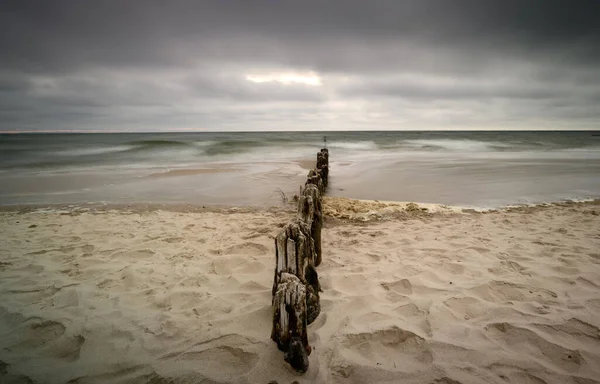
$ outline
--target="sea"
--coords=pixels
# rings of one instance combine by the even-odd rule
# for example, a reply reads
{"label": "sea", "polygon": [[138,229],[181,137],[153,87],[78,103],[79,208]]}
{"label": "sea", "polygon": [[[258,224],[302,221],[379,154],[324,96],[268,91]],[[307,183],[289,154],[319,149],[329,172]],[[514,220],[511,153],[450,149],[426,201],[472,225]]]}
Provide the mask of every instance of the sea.
{"label": "sea", "polygon": [[596,132],[551,131],[545,132],[399,131],[398,132],[226,132],[172,133],[42,133],[0,134],[0,205],[99,203],[103,204],[168,203],[203,205],[223,205],[272,206],[290,200],[304,182],[309,168],[315,164],[317,151],[326,145],[330,152],[330,184],[328,195],[360,199],[432,203],[477,208],[497,208],[502,206],[600,198],[600,134]]}

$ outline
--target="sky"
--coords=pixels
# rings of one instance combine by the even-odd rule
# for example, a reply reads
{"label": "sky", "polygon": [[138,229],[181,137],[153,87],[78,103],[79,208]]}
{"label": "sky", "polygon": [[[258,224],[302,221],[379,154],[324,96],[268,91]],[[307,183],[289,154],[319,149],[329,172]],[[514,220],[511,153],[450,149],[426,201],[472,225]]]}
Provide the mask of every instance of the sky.
{"label": "sky", "polygon": [[204,131],[307,130],[471,130],[600,129],[600,0],[500,0],[298,0],[130,1],[0,0],[0,131]]}

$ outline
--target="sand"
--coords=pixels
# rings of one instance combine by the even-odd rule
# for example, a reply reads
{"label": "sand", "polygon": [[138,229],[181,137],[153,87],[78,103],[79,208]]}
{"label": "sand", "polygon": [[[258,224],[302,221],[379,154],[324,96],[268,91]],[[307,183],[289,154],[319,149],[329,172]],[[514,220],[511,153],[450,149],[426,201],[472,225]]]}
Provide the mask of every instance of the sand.
{"label": "sand", "polygon": [[204,169],[177,169],[153,173],[145,177],[155,178],[170,177],[187,176],[207,174],[228,172],[232,172],[239,171],[238,169],[230,168],[208,168]]}
{"label": "sand", "polygon": [[323,290],[321,315],[309,328],[312,351],[309,371],[301,377],[290,370],[271,339],[271,288],[274,264],[273,237],[293,213],[293,208],[204,210],[133,208],[106,209],[76,208],[0,212],[0,382],[52,383],[267,383],[271,381],[309,383],[599,383],[600,375],[600,203],[566,204],[480,213],[445,207],[326,199],[327,215],[323,236],[323,263],[318,269]]}

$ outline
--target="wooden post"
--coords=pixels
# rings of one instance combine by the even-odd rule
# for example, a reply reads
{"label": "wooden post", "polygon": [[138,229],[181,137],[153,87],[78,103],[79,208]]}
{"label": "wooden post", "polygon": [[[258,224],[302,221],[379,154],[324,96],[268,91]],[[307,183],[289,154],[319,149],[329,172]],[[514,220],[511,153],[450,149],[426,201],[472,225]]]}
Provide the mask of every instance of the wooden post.
{"label": "wooden post", "polygon": [[286,273],[294,275],[306,286],[308,311],[306,315],[309,324],[313,322],[320,312],[320,301],[319,296],[320,286],[318,280],[318,275],[314,267],[315,263],[315,249],[309,225],[300,219],[296,220],[288,224],[277,236],[275,240],[276,254],[276,265],[272,293],[275,295],[281,280],[282,273]]}
{"label": "wooden post", "polygon": [[306,307],[306,289],[304,284],[296,276],[283,272],[281,276],[274,298],[273,305],[273,325],[271,337],[277,344],[279,349],[285,352],[285,360],[295,369],[301,372],[306,372],[308,368],[309,364],[308,356],[311,352],[311,348],[308,342],[307,330]]}
{"label": "wooden post", "polygon": [[308,359],[311,349],[308,343],[306,327],[316,319],[320,312],[320,302],[319,293],[321,289],[316,268],[322,261],[321,234],[323,223],[322,197],[325,192],[328,181],[328,151],[325,147],[317,155],[317,166],[309,172],[305,186],[300,192],[297,217],[283,228],[275,239],[276,259],[272,292],[273,324],[271,337],[285,354],[285,359],[294,369],[305,373],[309,364]]}
{"label": "wooden post", "polygon": [[329,154],[328,149],[324,148],[318,153],[317,154],[317,163],[316,168],[320,171],[323,184],[326,189],[328,185],[328,173],[329,175],[328,169],[329,161],[328,163]]}
{"label": "wooden post", "polygon": [[300,218],[305,222],[311,224],[311,236],[313,240],[315,251],[315,260],[314,265],[319,266],[322,260],[321,237],[321,233],[323,222],[322,200],[321,195],[317,187],[313,184],[309,184],[303,191],[302,196],[299,201],[298,209]]}
{"label": "wooden post", "polygon": [[311,185],[309,184],[315,185],[321,194],[325,193],[324,192],[324,188],[320,172],[316,169],[313,169],[309,171],[305,185],[306,186]]}

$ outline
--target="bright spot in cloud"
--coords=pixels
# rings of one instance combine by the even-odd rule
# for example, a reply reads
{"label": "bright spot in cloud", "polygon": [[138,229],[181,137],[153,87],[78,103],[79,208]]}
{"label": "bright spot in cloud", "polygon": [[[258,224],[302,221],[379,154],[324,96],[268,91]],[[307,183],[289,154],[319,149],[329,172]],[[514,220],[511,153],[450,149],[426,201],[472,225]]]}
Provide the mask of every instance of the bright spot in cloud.
{"label": "bright spot in cloud", "polygon": [[246,80],[257,83],[262,83],[277,82],[285,85],[296,84],[301,84],[311,86],[321,86],[322,84],[320,77],[315,72],[299,73],[279,73],[260,74],[252,74],[246,75]]}

